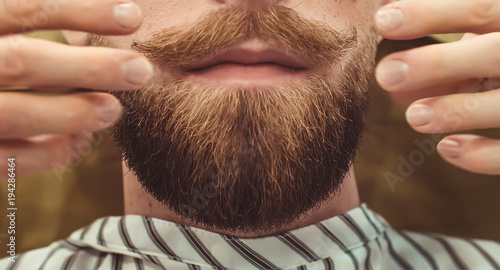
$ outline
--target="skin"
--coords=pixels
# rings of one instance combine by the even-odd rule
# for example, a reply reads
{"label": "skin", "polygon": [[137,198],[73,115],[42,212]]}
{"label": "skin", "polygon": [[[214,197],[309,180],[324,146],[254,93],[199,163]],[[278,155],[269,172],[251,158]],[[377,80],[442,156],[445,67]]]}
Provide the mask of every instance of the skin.
{"label": "skin", "polygon": [[[196,21],[204,15],[216,9],[238,5],[242,8],[249,10],[259,8],[263,5],[274,3],[280,4],[293,9],[306,18],[316,20],[326,24],[335,30],[346,30],[353,26],[357,28],[360,42],[367,38],[367,34],[371,29],[372,25],[371,16],[382,2],[366,1],[357,1],[353,2],[343,1],[238,1],[170,1],[167,9],[165,4],[157,1],[149,0],[138,0],[137,2],[144,11],[144,24],[137,32],[129,36],[112,37],[108,39],[110,46],[121,48],[128,48],[134,39],[143,40],[151,33],[167,27],[182,26],[188,26]],[[216,231],[216,232],[239,237],[260,237],[307,226],[351,210],[360,204],[354,175],[352,171],[343,184],[341,193],[334,196],[316,208],[304,214],[295,222],[278,230],[263,232],[248,232]],[[155,201],[153,197],[144,191],[138,183],[136,177],[131,173],[127,173],[130,169],[123,163],[124,173],[124,188],[125,210],[126,214],[144,215],[211,230],[199,224],[194,224],[184,219],[163,205]],[[323,70],[318,70],[318,74],[324,73],[333,74],[334,69],[328,66]],[[253,85],[256,81],[250,81],[246,84]]]}
{"label": "skin", "polygon": [[[500,29],[500,4],[491,0],[464,1],[446,0],[407,0],[381,10],[391,8],[401,10],[405,19],[401,25],[392,29],[382,28],[376,24],[376,29],[382,37],[394,39],[409,39],[437,33],[460,32],[472,32],[481,34],[456,44],[442,44],[391,54],[381,62],[377,71],[377,81],[398,100],[415,105],[424,104],[432,107],[434,114],[429,123],[416,125],[415,116],[419,117],[418,113],[408,113],[408,120],[414,129],[424,133],[457,131],[478,128],[499,128],[496,113],[500,91],[494,89],[485,93],[455,95],[474,85],[481,79],[498,77],[498,62],[495,57],[498,53],[499,34],[491,33]],[[15,92],[0,94],[0,158],[5,159],[14,154],[21,157],[18,162],[19,167],[27,167],[23,173],[30,173],[50,168],[51,161],[64,162],[66,154],[64,149],[67,145],[74,147],[82,138],[76,134],[83,130],[95,130],[110,127],[118,118],[122,108],[115,98],[103,93],[86,93],[44,97]],[[79,87],[127,90],[137,88],[147,81],[152,72],[145,63],[142,70],[143,78],[139,83],[132,84],[125,81],[121,66],[125,61],[143,57],[129,50],[74,47],[23,38],[18,35],[0,38],[0,67],[5,65],[9,68],[0,68],[0,88],[25,87],[52,89],[65,89]],[[60,6],[58,12],[53,13],[39,29],[65,29],[103,34],[130,34],[138,29],[143,16],[128,17],[129,27],[120,26],[113,18],[113,6],[126,1],[111,0],[104,2],[96,0],[84,1],[71,0]],[[453,135],[444,139],[438,146],[438,150],[445,160],[464,169],[481,173],[500,174],[500,167],[495,164],[500,158],[500,142],[476,136]],[[344,27],[351,21],[357,25],[366,25],[380,3],[371,1],[282,1],[305,16],[321,20],[334,27]],[[139,2],[146,17],[143,28],[132,37],[143,37],[153,30],[159,21],[164,26],[174,25],[178,20],[188,23],[214,8],[227,4],[241,4],[248,8],[255,8],[264,1],[168,1],[169,9],[156,9],[157,1],[144,0]],[[0,7],[0,34],[19,33],[30,26],[29,19],[43,10],[43,1],[24,1],[14,9]],[[386,62],[392,60],[402,61],[407,64],[408,74],[400,83],[388,84],[382,75],[387,69]],[[458,124],[451,124],[445,113],[458,103],[465,102],[472,96],[476,102],[473,110],[458,112]],[[322,214],[330,210],[328,203],[314,213],[309,220],[302,219],[288,229],[300,227],[330,217]],[[343,194],[351,194],[350,198],[355,198],[354,178],[345,180],[351,188],[346,187]],[[143,195],[144,200],[136,202],[143,211],[149,211],[147,205],[155,206]],[[140,195],[132,180],[125,179],[126,188],[136,189],[128,197]],[[98,104],[106,104],[108,113],[104,119],[99,117]],[[333,211],[334,215],[353,207],[357,204],[356,200],[352,205]],[[69,39],[75,44],[82,41],[77,34]],[[130,37],[116,37],[116,42],[126,43]],[[6,162],[0,165],[0,170],[6,171]],[[59,64],[44,65],[48,61]],[[127,205],[129,214],[134,211]],[[76,10],[82,16],[74,16]]]}
{"label": "skin", "polygon": [[265,233],[253,232],[238,232],[214,230],[201,225],[192,223],[187,221],[164,206],[156,201],[153,197],[144,191],[133,174],[126,172],[129,170],[125,164],[122,164],[124,175],[124,188],[125,214],[148,216],[170,221],[176,223],[200,228],[227,235],[244,238],[252,238],[265,236],[296,229],[317,223],[321,221],[346,212],[360,205],[360,201],[357,188],[354,172],[351,170],[350,174],[346,177],[342,186],[342,191],[339,195],[333,196],[327,201],[320,206],[311,210],[304,214],[294,223],[280,229]]}
{"label": "skin", "polygon": [[[408,39],[442,33],[472,32],[477,34],[468,34],[460,42],[429,46],[392,54],[381,61],[376,72],[379,84],[384,88],[397,100],[411,105],[407,112],[407,119],[412,128],[421,133],[440,133],[500,127],[498,119],[498,102],[500,95],[498,80],[499,74],[498,47],[500,35],[494,32],[500,30],[500,3],[496,1],[480,0],[476,1],[430,0],[410,0],[395,3],[384,7],[380,10],[395,9],[401,11],[404,16],[403,23],[392,29],[382,28],[376,24],[377,30],[382,37],[393,39]],[[439,153],[448,162],[463,169],[473,172],[494,175],[500,174],[498,163],[500,159],[500,142],[494,139],[473,135],[451,135],[440,142],[437,147]],[[387,63],[392,60],[402,61],[408,65],[408,73],[400,83],[391,84],[384,82],[383,74],[387,71]],[[428,121],[422,121],[421,105],[428,105],[433,112]],[[460,94],[475,88],[489,92]],[[482,80],[486,88],[479,86]]]}
{"label": "skin", "polygon": [[[92,48],[76,47],[22,37],[21,35],[6,35],[41,29],[68,29],[106,34],[129,34],[136,30],[142,22],[142,16],[139,8],[133,3],[129,15],[120,19],[121,25],[113,16],[114,7],[128,2],[117,0],[103,2],[98,0],[82,1],[54,1],[50,3],[43,1],[23,1],[13,6],[11,1],[1,0],[0,8],[0,89],[25,88],[39,88],[48,89],[54,96],[43,96],[24,93],[19,90],[0,94],[0,157],[3,161],[12,156],[17,156],[17,175],[27,174],[51,168],[52,163],[65,163],[68,147],[73,148],[86,139],[79,133],[108,128],[116,122],[122,111],[119,101],[111,95],[96,92],[72,94],[61,94],[68,89],[77,88],[130,90],[142,86],[151,76],[152,72],[151,67],[145,58],[136,52],[104,48]],[[122,70],[122,64],[130,60],[137,60],[139,64],[133,74],[134,83],[128,82]],[[0,168],[6,172],[6,162]]]}

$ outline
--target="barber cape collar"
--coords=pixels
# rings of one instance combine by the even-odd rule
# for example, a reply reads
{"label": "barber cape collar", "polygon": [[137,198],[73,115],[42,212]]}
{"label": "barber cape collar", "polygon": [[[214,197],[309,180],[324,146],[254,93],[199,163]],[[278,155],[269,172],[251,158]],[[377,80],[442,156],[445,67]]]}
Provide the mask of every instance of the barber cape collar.
{"label": "barber cape collar", "polygon": [[334,217],[313,225],[273,236],[250,239],[245,239],[227,236],[154,218],[130,215],[121,217],[109,217],[100,219],[88,226],[75,232],[66,240],[66,244],[75,248],[91,248],[99,252],[121,254],[150,262],[159,266],[172,265],[172,261],[197,268],[202,265],[208,268],[231,269],[284,269],[308,264],[314,262],[320,262],[333,266],[332,257],[345,256],[349,263],[358,263],[350,251],[376,239],[389,227],[382,218],[371,211],[365,204],[342,215]]}

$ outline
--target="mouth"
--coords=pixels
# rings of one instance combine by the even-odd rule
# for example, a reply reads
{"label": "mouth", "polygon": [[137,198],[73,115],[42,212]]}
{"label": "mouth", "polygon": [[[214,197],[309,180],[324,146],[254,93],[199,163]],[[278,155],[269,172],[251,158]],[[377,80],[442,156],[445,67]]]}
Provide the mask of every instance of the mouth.
{"label": "mouth", "polygon": [[207,84],[212,84],[218,86],[242,86],[246,87],[273,86],[285,84],[302,78],[314,67],[310,63],[289,51],[272,48],[268,45],[255,40],[238,44],[215,55],[206,57],[186,68],[189,79]]}

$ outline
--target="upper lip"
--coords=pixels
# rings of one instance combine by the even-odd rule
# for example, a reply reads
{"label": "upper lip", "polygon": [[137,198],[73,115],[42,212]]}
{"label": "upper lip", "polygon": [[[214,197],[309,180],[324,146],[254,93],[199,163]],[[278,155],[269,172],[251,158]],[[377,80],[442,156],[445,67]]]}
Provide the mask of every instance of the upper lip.
{"label": "upper lip", "polygon": [[231,63],[245,65],[268,64],[274,64],[295,70],[308,69],[313,67],[303,59],[296,55],[290,52],[273,48],[257,48],[257,49],[237,47],[232,47],[234,48],[227,49],[215,55],[209,56],[202,59],[189,66],[187,69],[191,71],[197,71],[209,68],[224,63]]}

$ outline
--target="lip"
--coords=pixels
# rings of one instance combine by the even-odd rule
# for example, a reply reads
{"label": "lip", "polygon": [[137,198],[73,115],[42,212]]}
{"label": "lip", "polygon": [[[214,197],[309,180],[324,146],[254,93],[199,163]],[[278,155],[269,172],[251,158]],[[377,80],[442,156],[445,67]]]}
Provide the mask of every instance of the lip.
{"label": "lip", "polygon": [[218,86],[225,85],[263,86],[280,84],[292,81],[303,77],[305,73],[314,67],[305,60],[295,54],[284,49],[276,48],[257,40],[250,40],[231,47],[215,55],[208,56],[193,64],[186,67],[185,70],[191,79],[205,83],[213,83]]}
{"label": "lip", "polygon": [[188,71],[198,71],[210,68],[219,64],[224,64],[228,63],[232,64],[247,65],[272,64],[278,65],[293,70],[303,70],[312,68],[310,65],[295,55],[274,49],[257,50],[253,50],[246,48],[234,48],[225,51],[215,56],[206,58],[197,63],[188,67]]}

